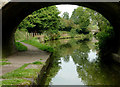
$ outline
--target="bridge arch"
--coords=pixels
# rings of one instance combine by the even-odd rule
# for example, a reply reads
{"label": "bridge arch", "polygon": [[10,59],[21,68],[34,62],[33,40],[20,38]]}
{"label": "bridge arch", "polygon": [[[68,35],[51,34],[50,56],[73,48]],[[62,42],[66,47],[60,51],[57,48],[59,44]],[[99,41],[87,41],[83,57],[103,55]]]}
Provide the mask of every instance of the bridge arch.
{"label": "bridge arch", "polygon": [[109,2],[110,3],[100,2],[101,3],[97,2],[11,2],[7,3],[3,8],[2,6],[2,56],[5,57],[10,55],[10,54],[15,52],[16,51],[15,49],[14,38],[14,34],[16,30],[16,29],[19,24],[26,16],[30,14],[34,11],[42,8],[54,5],[65,4],[69,4],[82,6],[90,8],[100,13],[109,20],[109,21],[112,25],[115,31],[115,42],[116,40],[115,44],[116,48],[115,52],[120,55],[120,3],[114,2],[115,3]]}

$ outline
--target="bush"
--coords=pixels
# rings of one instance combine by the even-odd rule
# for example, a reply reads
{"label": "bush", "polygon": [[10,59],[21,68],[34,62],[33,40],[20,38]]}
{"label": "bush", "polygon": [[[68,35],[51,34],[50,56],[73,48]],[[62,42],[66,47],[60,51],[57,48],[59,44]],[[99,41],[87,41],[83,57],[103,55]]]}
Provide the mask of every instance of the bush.
{"label": "bush", "polygon": [[27,49],[28,48],[19,42],[15,42],[16,48],[18,51],[26,51]]}
{"label": "bush", "polygon": [[46,33],[47,36],[45,37],[49,37],[49,40],[56,40],[60,38],[60,34],[58,30],[48,30]]}
{"label": "bush", "polygon": [[98,47],[100,51],[100,55],[103,54],[101,55],[108,53],[109,53],[110,49],[110,47],[113,47],[114,45],[114,31],[112,27],[108,26],[105,30],[100,32],[96,34],[96,38],[100,41],[97,43],[96,42],[97,45],[97,49]]}
{"label": "bush", "polygon": [[71,37],[75,37],[76,33],[77,35],[76,29],[71,29],[70,34]]}

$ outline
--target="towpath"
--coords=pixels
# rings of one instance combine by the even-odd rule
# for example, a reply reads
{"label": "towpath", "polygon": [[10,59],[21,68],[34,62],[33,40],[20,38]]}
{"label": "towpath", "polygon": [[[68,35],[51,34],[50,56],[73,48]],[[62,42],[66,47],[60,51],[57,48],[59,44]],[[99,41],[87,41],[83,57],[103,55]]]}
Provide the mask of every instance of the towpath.
{"label": "towpath", "polygon": [[4,74],[12,71],[18,68],[27,63],[31,63],[37,61],[46,62],[46,60],[50,57],[50,53],[48,52],[42,51],[35,47],[31,45],[21,42],[21,43],[27,47],[29,49],[27,51],[21,52],[16,52],[16,53],[12,55],[7,58],[8,62],[12,63],[11,64],[5,65],[2,66],[2,72],[0,72],[0,76]]}

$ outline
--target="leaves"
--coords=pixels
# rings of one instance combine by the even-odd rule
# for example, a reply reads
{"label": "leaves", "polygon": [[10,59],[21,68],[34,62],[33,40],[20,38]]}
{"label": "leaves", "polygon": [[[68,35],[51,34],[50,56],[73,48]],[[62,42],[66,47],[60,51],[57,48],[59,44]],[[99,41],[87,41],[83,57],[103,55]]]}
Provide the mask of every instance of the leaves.
{"label": "leaves", "polygon": [[69,18],[69,13],[68,12],[64,12],[63,15],[63,19],[64,19],[68,20]]}
{"label": "leaves", "polygon": [[49,6],[51,7],[46,7],[33,12],[33,13],[29,15],[22,21],[18,27],[20,29],[28,29],[29,32],[33,32],[37,31],[37,32],[41,33],[46,30],[50,30],[48,29],[54,30],[59,28],[59,25],[60,21],[59,23],[60,17],[57,15],[60,13],[56,6]]}
{"label": "leaves", "polygon": [[70,19],[74,22],[75,26],[74,27],[79,30],[82,29],[79,33],[78,31],[79,34],[81,32],[82,33],[86,32],[86,30],[88,26],[90,23],[90,15],[86,8],[82,7],[78,7],[78,8],[74,10]]}

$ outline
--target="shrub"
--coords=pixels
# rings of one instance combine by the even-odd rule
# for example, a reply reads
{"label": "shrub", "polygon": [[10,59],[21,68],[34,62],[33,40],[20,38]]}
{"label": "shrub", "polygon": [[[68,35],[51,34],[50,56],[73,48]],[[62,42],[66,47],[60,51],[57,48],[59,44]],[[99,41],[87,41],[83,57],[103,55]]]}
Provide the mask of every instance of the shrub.
{"label": "shrub", "polygon": [[60,35],[59,31],[57,30],[48,30],[46,33],[46,34],[49,38],[49,40],[55,40],[59,39]]}
{"label": "shrub", "polygon": [[113,47],[114,45],[114,31],[112,27],[108,26],[105,30],[100,32],[96,34],[96,38],[100,41],[97,43],[96,42],[97,45],[97,49],[98,47],[100,51],[100,55],[103,54],[101,55],[108,53],[109,53],[110,49],[110,47]]}

